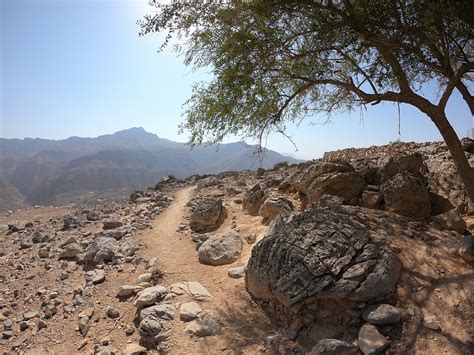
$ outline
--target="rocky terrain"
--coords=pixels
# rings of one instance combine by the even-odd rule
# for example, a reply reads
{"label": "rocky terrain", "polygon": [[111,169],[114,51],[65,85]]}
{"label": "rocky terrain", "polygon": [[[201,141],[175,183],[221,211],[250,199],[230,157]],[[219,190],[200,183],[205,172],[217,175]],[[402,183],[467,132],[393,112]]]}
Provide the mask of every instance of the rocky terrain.
{"label": "rocky terrain", "polygon": [[[77,208],[38,207],[9,212],[0,218],[0,278],[3,285],[0,296],[0,349],[5,353],[48,354],[139,354],[143,353],[202,354],[472,354],[474,349],[474,272],[474,219],[445,145],[436,143],[396,143],[388,146],[330,152],[320,160],[291,165],[280,164],[273,169],[241,172],[229,171],[212,175],[196,175],[180,180],[170,175],[148,190],[133,192],[127,202],[104,202]],[[473,141],[464,140],[465,151],[474,166]]]}

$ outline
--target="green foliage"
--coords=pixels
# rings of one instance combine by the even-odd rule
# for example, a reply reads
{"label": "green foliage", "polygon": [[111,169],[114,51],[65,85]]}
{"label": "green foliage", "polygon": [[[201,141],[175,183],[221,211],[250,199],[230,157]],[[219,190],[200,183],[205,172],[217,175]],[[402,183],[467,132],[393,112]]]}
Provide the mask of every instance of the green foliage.
{"label": "green foliage", "polygon": [[299,1],[277,0],[256,0],[205,3],[192,1],[156,5],[158,12],[139,21],[142,35],[152,32],[166,32],[165,47],[173,36],[180,38],[182,44],[175,49],[183,55],[185,63],[196,68],[210,68],[213,73],[213,80],[195,85],[191,98],[185,103],[186,122],[180,127],[191,132],[190,144],[198,144],[206,140],[217,142],[230,134],[248,136],[262,140],[269,131],[284,131],[286,122],[298,121],[309,115],[345,110],[350,110],[355,106],[388,101],[412,104],[423,110],[427,110],[422,91],[425,83],[434,82],[442,94],[439,104],[443,109],[454,88],[458,88],[474,113],[474,105],[465,80],[473,68],[473,14],[470,1],[440,0],[307,0]]}

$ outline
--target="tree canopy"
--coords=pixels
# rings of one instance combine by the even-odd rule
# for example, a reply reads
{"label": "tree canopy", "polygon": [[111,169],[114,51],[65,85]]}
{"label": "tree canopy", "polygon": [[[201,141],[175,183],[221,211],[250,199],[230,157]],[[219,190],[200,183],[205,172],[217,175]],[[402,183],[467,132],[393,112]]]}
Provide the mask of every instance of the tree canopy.
{"label": "tree canopy", "polygon": [[178,2],[166,5],[157,3],[158,14],[148,16],[141,22],[142,34],[167,31],[165,46],[174,34],[184,40],[184,44],[176,49],[184,55],[185,63],[198,67],[210,67],[214,75],[212,81],[198,84],[194,87],[193,96],[186,102],[186,122],[184,127],[192,132],[191,143],[200,143],[204,138],[219,141],[227,134],[240,134],[257,137],[272,129],[282,130],[284,122],[323,112],[349,109],[357,105],[386,101],[410,103],[409,94],[418,95],[426,82],[435,82],[441,94],[440,102],[444,107],[454,87],[459,89],[474,114],[474,104],[465,80],[469,82],[468,72],[474,69],[473,56],[473,14],[468,1],[398,1],[391,0],[339,1],[313,1],[258,0],[249,2],[235,1],[224,3]]}
{"label": "tree canopy", "polygon": [[[156,4],[157,12],[139,21],[142,35],[152,32],[165,32],[165,47],[174,35],[181,39],[177,48],[178,53],[183,54],[185,63],[196,68],[211,68],[213,75],[212,80],[195,84],[192,95],[185,104],[186,119],[182,127],[191,133],[190,144],[198,144],[206,140],[217,142],[229,134],[260,138],[270,131],[284,131],[285,123],[323,112],[328,113],[386,101],[412,105],[428,115],[438,128],[448,146],[466,185],[470,185],[470,195],[474,198],[474,176],[462,151],[460,141],[445,114],[445,107],[454,90],[458,90],[474,115],[474,100],[470,90],[474,68],[474,14],[471,1],[453,0],[256,0],[253,1],[177,2],[169,4]],[[436,88],[438,95],[434,98],[423,94],[427,86]]]}

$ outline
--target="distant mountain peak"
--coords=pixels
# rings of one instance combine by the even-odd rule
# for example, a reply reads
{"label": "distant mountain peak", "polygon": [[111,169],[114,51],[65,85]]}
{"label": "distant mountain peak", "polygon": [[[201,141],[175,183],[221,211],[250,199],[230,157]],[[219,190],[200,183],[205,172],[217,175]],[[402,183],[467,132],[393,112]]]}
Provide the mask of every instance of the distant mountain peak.
{"label": "distant mountain peak", "polygon": [[119,131],[118,131],[112,134],[112,136],[145,136],[143,135],[149,136],[153,136],[158,137],[157,135],[146,131],[144,128],[140,127],[134,127],[127,129]]}

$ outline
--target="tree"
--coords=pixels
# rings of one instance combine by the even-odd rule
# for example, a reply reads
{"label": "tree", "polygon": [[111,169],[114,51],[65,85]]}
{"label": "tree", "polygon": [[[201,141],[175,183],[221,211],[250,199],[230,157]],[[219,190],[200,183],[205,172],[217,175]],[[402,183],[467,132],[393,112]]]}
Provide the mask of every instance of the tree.
{"label": "tree", "polygon": [[[202,3],[198,2],[178,2],[170,4],[156,4],[157,12],[139,21],[142,35],[152,32],[166,32],[165,47],[175,34],[184,42],[175,49],[184,55],[184,62],[197,68],[212,68],[213,80],[194,85],[192,97],[185,103],[186,121],[181,127],[191,132],[190,144],[199,144],[204,140],[219,141],[229,134],[240,134],[261,139],[271,131],[284,132],[285,123],[323,112],[328,113],[386,101],[414,106],[429,117],[444,138],[472,204],[474,200],[474,173],[466,157],[459,139],[446,115],[445,108],[454,90],[459,91],[474,115],[474,99],[470,89],[474,67],[474,20],[470,1],[441,0],[256,0]],[[432,87],[437,91],[437,95],[426,94]]]}

